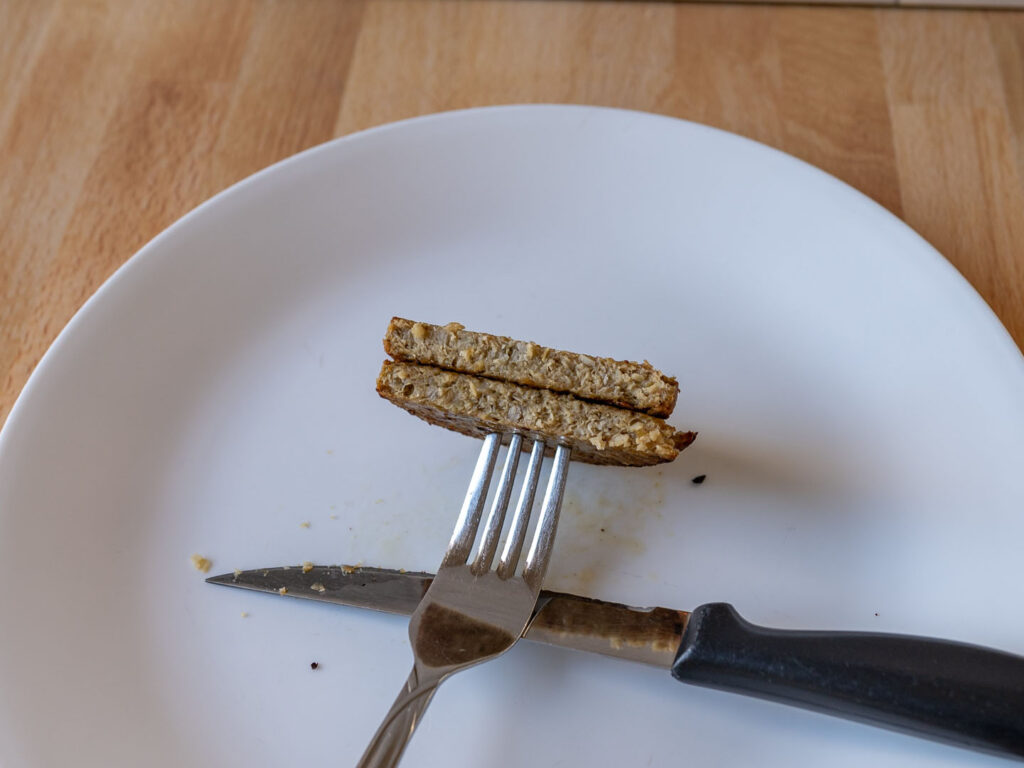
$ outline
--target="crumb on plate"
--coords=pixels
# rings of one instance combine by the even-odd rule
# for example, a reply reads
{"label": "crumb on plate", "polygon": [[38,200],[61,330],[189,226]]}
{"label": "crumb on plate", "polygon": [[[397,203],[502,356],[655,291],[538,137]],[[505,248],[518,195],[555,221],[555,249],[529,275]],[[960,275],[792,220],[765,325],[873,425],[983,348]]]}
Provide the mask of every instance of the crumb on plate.
{"label": "crumb on plate", "polygon": [[197,554],[192,554],[190,560],[194,568],[204,573],[208,573],[212,566],[212,560]]}

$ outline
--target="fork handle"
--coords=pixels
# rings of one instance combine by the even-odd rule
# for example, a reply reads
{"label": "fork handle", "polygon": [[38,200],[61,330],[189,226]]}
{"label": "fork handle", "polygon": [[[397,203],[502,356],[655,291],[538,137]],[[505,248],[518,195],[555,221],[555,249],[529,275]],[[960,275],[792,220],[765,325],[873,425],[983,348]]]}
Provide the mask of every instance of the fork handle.
{"label": "fork handle", "polygon": [[406,747],[443,678],[427,678],[414,666],[409,676],[359,762],[357,768],[392,768],[398,764]]}
{"label": "fork handle", "polygon": [[953,641],[879,633],[782,630],[756,626],[743,619],[730,604],[713,603],[700,606],[691,615],[672,669],[673,676],[680,681],[781,702],[1005,756],[1024,757],[1024,657]]}

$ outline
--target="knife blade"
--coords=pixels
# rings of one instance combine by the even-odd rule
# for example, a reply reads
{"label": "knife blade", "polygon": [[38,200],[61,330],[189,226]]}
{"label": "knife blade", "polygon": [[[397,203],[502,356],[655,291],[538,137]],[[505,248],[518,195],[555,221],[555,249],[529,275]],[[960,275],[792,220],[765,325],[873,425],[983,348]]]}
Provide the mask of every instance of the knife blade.
{"label": "knife blade", "polygon": [[[706,603],[689,612],[665,608],[638,608],[561,593],[542,592],[532,619],[523,635],[524,639],[646,663],[666,669],[681,682],[757,697],[1000,755],[1024,757],[1024,657],[997,650],[952,641],[882,633],[785,630],[757,626],[746,621],[727,603]],[[402,614],[411,614],[431,582],[432,574],[350,566],[297,566],[238,571],[208,578],[208,583]]]}
{"label": "knife blade", "polygon": [[[609,602],[542,590],[532,618],[523,634],[525,640],[600,654],[670,669],[674,661],[688,617],[688,612],[662,608],[636,608]],[[337,566],[294,566],[242,571],[207,578],[209,583],[406,615],[413,612],[432,581],[433,574],[341,565]]]}

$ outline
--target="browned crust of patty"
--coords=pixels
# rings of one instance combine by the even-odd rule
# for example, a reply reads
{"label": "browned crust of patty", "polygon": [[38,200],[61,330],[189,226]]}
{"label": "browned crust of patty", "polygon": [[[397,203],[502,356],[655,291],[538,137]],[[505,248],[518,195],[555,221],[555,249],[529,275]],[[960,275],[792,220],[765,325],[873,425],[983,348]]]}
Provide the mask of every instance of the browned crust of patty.
{"label": "browned crust of patty", "polygon": [[646,362],[622,361],[559,350],[507,337],[466,330],[457,322],[441,326],[394,317],[389,324],[384,340],[385,351],[396,360],[431,365],[446,369],[574,395],[579,398],[604,403],[661,417],[669,416],[675,406],[679,389],[676,379],[665,375]]}
{"label": "browned crust of patty", "polygon": [[647,466],[674,460],[680,451],[694,441],[695,433],[678,431],[659,418],[613,406],[585,401],[567,394],[410,363],[385,361],[377,381],[377,392],[384,398],[424,420],[457,432],[479,438],[493,432],[517,432],[533,440],[542,440],[550,444],[563,443],[572,447],[572,459],[594,464],[633,466]]}

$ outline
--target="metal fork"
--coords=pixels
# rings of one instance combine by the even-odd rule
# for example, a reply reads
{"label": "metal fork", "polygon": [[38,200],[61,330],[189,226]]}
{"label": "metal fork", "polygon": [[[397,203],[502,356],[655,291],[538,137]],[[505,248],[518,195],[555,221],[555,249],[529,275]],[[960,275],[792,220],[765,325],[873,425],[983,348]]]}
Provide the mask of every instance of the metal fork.
{"label": "metal fork", "polygon": [[410,619],[409,635],[414,655],[413,670],[359,762],[359,768],[382,768],[396,765],[439,685],[452,674],[501,655],[517,641],[530,621],[552,550],[569,463],[570,448],[557,446],[534,535],[521,572],[516,573],[530,521],[545,451],[544,442],[534,441],[527,470],[497,566],[492,569],[516,475],[523,439],[521,435],[511,434],[505,461],[474,559],[469,563],[502,437],[495,432],[485,437],[452,537],[436,577]]}

